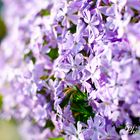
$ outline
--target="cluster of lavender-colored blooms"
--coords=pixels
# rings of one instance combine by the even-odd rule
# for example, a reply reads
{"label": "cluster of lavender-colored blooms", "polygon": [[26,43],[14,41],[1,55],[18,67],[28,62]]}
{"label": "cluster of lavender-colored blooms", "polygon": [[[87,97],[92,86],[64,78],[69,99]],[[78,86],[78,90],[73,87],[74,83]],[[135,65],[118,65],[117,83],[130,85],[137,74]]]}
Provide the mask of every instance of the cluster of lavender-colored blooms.
{"label": "cluster of lavender-colored blooms", "polygon": [[[0,97],[2,101],[0,119],[16,120],[19,125],[19,131],[23,138],[27,140],[121,140],[140,140],[140,65],[140,0],[55,0],[51,1],[43,0],[3,0],[5,7],[4,17],[7,26],[8,34],[1,44],[0,51]],[[135,131],[130,131],[128,125],[135,126]]]}

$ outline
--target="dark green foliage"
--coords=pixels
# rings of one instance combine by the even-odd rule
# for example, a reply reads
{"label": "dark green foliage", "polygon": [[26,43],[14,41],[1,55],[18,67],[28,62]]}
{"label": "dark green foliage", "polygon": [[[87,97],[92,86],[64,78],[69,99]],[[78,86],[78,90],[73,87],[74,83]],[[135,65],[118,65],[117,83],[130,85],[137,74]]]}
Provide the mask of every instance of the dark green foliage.
{"label": "dark green foliage", "polygon": [[37,91],[37,94],[40,94],[45,95],[46,93],[46,88],[44,87],[42,87],[42,89]]}
{"label": "dark green foliage", "polygon": [[121,125],[117,127],[116,126],[116,130],[118,133],[119,135],[120,130],[125,129],[126,125],[125,127],[125,124],[123,124]]}
{"label": "dark green foliage", "polygon": [[6,36],[7,32],[6,26],[2,18],[1,17],[0,15],[0,43],[5,36]]}
{"label": "dark green foliage", "polygon": [[66,106],[69,102],[71,106],[71,109],[73,116],[74,117],[76,122],[81,121],[81,122],[85,122],[86,123],[89,117],[94,117],[94,114],[91,106],[88,105],[87,94],[88,93],[82,92],[80,91],[78,87],[74,86],[76,87],[71,87],[64,90],[66,91],[64,91],[66,95],[64,99],[63,100],[60,105],[62,108]]}
{"label": "dark green foliage", "polygon": [[70,92],[68,95],[67,94],[61,103],[60,102],[60,107],[63,108],[68,104],[71,94]]}
{"label": "dark green foliage", "polygon": [[73,23],[69,29],[68,29],[72,34],[76,33],[76,27],[78,27],[74,24]]}
{"label": "dark green foliage", "polygon": [[51,120],[47,120],[44,128],[48,128],[52,131],[53,131],[55,127],[52,121]]}
{"label": "dark green foliage", "polygon": [[58,48],[51,48],[50,52],[47,54],[52,60],[56,59],[57,58],[59,54],[58,53]]}
{"label": "dark green foliage", "polygon": [[85,122],[85,124],[90,116],[93,117],[94,117],[94,114],[91,106],[88,105],[87,96],[87,94],[83,92],[81,92],[76,86],[75,88],[77,91],[77,93],[73,95],[73,98],[71,100],[71,109],[74,117],[77,123],[78,121]]}
{"label": "dark green foliage", "polygon": [[131,115],[130,116],[130,117],[133,123],[133,125],[140,126],[140,118],[139,117],[135,117]]}
{"label": "dark green foliage", "polygon": [[3,4],[4,3],[0,0],[0,15],[2,10]]}
{"label": "dark green foliage", "polygon": [[76,102],[71,105],[71,109],[74,117],[77,123],[78,121],[85,122],[85,124],[90,116],[93,117],[94,117],[94,112],[93,114],[92,107],[90,106],[88,106],[86,102],[82,102],[78,101],[80,102]]}

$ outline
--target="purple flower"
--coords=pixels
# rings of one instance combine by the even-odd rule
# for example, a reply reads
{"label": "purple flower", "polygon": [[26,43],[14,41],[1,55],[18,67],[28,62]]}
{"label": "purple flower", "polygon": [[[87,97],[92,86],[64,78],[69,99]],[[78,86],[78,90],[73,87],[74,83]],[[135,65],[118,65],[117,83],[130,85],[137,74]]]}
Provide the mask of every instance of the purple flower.
{"label": "purple flower", "polygon": [[96,115],[93,122],[92,118],[90,118],[87,122],[88,126],[87,129],[85,129],[83,133],[85,138],[85,140],[88,140],[90,138],[92,140],[98,140],[102,135],[102,134],[105,130],[105,122],[104,118],[98,115]]}
{"label": "purple flower", "polygon": [[58,65],[59,65],[59,70],[65,73],[65,75],[66,79],[74,81],[74,80],[79,79],[80,79],[80,72],[83,68],[83,64],[84,60],[83,55],[79,53],[80,54],[78,54],[75,56],[73,56],[70,54],[65,57],[63,57],[60,61]]}
{"label": "purple flower", "polygon": [[96,14],[95,14],[92,16],[89,10],[86,9],[83,11],[84,21],[85,22],[87,26],[86,29],[87,27],[88,37],[88,43],[92,43],[99,34],[99,32],[97,28],[96,29],[97,24],[98,26],[100,22],[99,20],[96,16]]}

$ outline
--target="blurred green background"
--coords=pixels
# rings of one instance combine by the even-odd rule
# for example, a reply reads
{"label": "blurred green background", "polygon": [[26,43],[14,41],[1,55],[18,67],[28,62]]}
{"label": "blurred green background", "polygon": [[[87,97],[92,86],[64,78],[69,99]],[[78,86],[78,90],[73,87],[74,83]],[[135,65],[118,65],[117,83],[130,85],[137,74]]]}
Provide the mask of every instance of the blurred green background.
{"label": "blurred green background", "polygon": [[6,27],[3,19],[2,16],[3,4],[1,0],[0,1],[0,43],[5,36],[7,31],[6,32]]}
{"label": "blurred green background", "polygon": [[17,126],[11,121],[0,120],[0,140],[21,140],[17,130]]}
{"label": "blurred green background", "polygon": [[0,1],[0,12],[1,12],[3,4],[1,0]]}

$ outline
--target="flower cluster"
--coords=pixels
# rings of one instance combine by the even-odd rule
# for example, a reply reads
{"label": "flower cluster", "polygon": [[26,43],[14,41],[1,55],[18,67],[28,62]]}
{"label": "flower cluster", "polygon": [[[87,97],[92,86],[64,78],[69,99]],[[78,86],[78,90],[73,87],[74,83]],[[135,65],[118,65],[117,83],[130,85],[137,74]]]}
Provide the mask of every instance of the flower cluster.
{"label": "flower cluster", "polygon": [[1,42],[0,53],[0,111],[0,118],[16,120],[19,124],[19,130],[23,138],[27,140],[121,140],[140,140],[139,127],[136,128],[135,133],[129,133],[126,128],[129,123],[131,126],[140,126],[140,33],[140,0],[55,0],[51,1],[43,0],[3,0],[5,7],[4,18],[8,32],[6,38]]}

